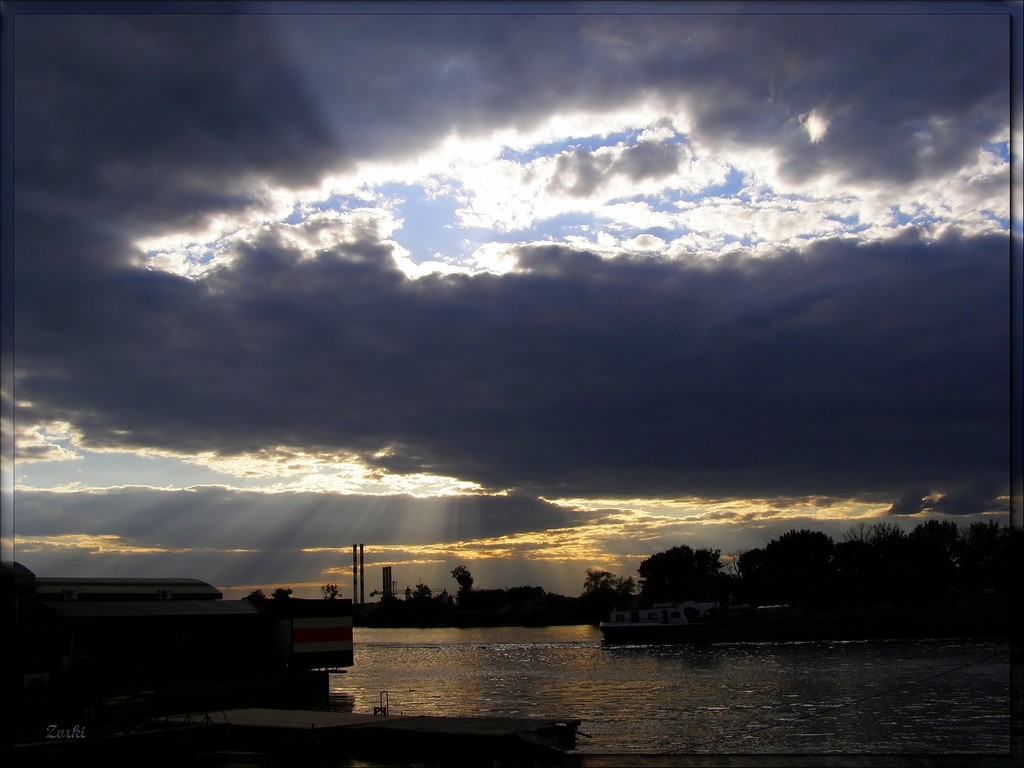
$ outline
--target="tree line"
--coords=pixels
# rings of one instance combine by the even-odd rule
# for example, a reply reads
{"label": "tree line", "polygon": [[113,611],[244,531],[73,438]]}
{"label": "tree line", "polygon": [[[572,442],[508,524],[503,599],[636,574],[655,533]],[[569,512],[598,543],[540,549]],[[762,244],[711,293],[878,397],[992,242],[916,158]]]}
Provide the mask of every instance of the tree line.
{"label": "tree line", "polygon": [[944,604],[963,601],[1008,601],[1013,565],[1021,557],[1021,530],[993,522],[976,522],[963,529],[952,521],[931,520],[919,523],[909,533],[889,521],[853,526],[838,543],[821,531],[792,529],[763,546],[734,555],[724,562],[719,549],[677,546],[649,557],[638,566],[639,581],[602,571],[588,571],[584,593],[602,609],[692,599],[751,605],[799,604],[808,609],[866,607],[881,604],[899,606]]}
{"label": "tree line", "polygon": [[[965,601],[1008,601],[1013,563],[1022,555],[1020,529],[989,522],[974,522],[965,529],[950,521],[923,521],[908,532],[890,521],[852,526],[839,542],[823,532],[795,528],[759,547],[723,558],[720,549],[679,545],[646,558],[637,569],[637,577],[617,575],[606,570],[587,569],[580,596],[572,597],[551,593],[536,585],[496,589],[476,589],[469,569],[461,564],[450,572],[457,585],[456,593],[440,592],[421,582],[401,595],[387,595],[378,603],[359,607],[355,619],[369,626],[468,626],[590,623],[606,619],[611,610],[689,599],[753,605],[798,604],[808,609],[867,607],[880,604],[898,606],[942,604]],[[335,583],[322,586],[324,599],[338,598],[340,591]],[[278,588],[272,598],[286,599],[292,591]],[[266,598],[259,589],[249,599]]]}

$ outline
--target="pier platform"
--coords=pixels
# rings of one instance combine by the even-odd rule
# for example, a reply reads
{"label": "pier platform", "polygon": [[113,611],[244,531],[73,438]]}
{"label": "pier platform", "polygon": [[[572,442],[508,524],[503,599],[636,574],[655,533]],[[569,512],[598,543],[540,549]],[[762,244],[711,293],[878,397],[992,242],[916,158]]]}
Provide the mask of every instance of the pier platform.
{"label": "pier platform", "polygon": [[153,758],[197,768],[277,768],[281,766],[302,766],[306,768],[387,768],[410,765],[432,768],[439,766],[557,766],[570,763],[580,721],[537,718],[364,714],[292,709],[246,708],[159,717],[119,734],[84,734],[82,739],[16,744],[11,754],[17,765],[47,766],[99,760],[108,767],[124,765],[138,766],[140,760]]}
{"label": "pier platform", "polygon": [[287,741],[300,748],[372,756],[376,759],[416,756],[427,761],[454,762],[462,755],[496,755],[545,758],[555,758],[575,749],[579,721],[512,717],[474,717],[407,715],[378,715],[334,712],[252,708],[211,713],[208,721],[236,746],[274,747]]}

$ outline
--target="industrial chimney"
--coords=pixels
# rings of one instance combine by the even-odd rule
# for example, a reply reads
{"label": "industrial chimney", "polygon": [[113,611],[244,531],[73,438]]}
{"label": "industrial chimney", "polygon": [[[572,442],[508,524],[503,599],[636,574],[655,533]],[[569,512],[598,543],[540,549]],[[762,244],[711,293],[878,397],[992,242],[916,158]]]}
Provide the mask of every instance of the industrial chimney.
{"label": "industrial chimney", "polygon": [[363,544],[359,544],[359,562],[360,574],[359,572],[360,581],[359,600],[360,604],[365,604],[365,599],[364,593],[365,587],[364,556],[363,551]]}
{"label": "industrial chimney", "polygon": [[357,545],[354,544],[352,548],[352,575],[353,581],[352,600],[353,604],[357,604],[358,588],[357,554]]}

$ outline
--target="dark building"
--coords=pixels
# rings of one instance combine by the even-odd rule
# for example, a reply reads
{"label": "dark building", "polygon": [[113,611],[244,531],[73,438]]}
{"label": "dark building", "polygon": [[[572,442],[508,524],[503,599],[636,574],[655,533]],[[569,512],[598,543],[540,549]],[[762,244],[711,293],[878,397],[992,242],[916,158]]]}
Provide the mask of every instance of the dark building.
{"label": "dark building", "polygon": [[43,740],[49,726],[86,728],[91,734],[128,728],[143,720],[181,714],[197,714],[228,708],[257,707],[324,709],[327,704],[329,673],[353,665],[351,601],[287,599],[227,600],[211,585],[192,579],[126,579],[40,578],[18,563],[5,567],[4,583],[13,590],[15,658],[12,681],[17,689],[15,741]]}

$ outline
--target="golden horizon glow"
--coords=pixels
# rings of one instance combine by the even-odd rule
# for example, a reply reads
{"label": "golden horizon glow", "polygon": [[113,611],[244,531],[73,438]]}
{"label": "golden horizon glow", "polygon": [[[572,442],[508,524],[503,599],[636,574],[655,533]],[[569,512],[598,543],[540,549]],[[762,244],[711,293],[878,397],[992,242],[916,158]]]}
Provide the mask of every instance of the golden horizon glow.
{"label": "golden horizon glow", "polygon": [[74,550],[103,555],[113,554],[124,555],[186,554],[208,553],[215,554],[242,554],[262,553],[259,549],[200,547],[145,546],[126,542],[121,536],[112,534],[90,534],[73,533],[48,536],[15,536],[15,550],[21,554],[28,554],[54,550],[61,551]]}

